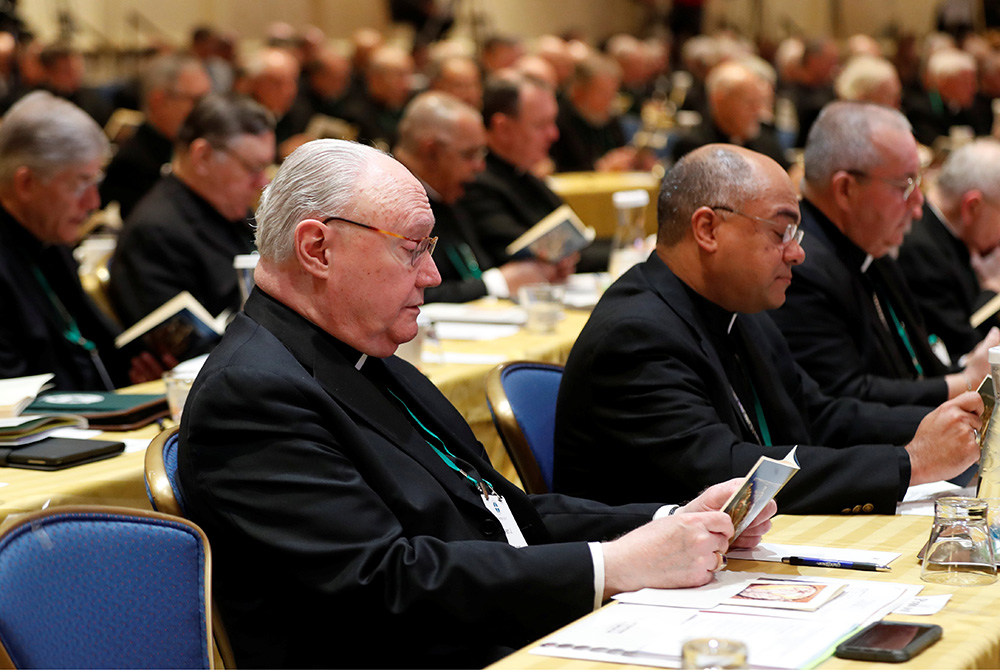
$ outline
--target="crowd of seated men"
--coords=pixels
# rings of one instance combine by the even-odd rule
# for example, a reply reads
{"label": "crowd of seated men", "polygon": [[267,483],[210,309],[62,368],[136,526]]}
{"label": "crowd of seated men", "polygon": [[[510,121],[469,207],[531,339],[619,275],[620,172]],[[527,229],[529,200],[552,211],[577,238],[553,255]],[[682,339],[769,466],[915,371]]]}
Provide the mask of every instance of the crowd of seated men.
{"label": "crowd of seated men", "polygon": [[[322,638],[323,610],[350,602],[358,632],[377,626],[406,629],[408,659],[428,664],[481,664],[573,618],[626,587],[698,585],[719,569],[731,529],[717,511],[731,486],[762,455],[781,457],[797,443],[802,471],[777,502],[792,513],[891,513],[910,485],[948,479],[964,484],[976,459],[981,399],[972,391],[988,370],[987,349],[1000,343],[996,316],[973,328],[968,318],[1000,289],[1000,141],[992,138],[994,96],[1000,95],[1000,41],[976,34],[886,45],[860,34],[845,42],[791,39],[764,50],[730,34],[698,35],[679,45],[680,62],[672,64],[667,40],[616,34],[597,46],[578,38],[493,36],[476,51],[448,37],[405,47],[364,28],[340,51],[318,30],[274,24],[255,53],[237,54],[235,37],[202,26],[184,49],[161,49],[144,62],[136,80],[88,88],[83,56],[70,45],[0,39],[0,63],[6,63],[0,149],[0,378],[54,372],[57,389],[104,390],[155,378],[178,361],[145,353],[125,359],[113,336],[183,290],[214,314],[237,314],[195,388],[181,433],[181,481],[195,520],[206,527],[221,567],[216,587],[241,665],[333,664]],[[558,262],[507,255],[508,244],[564,202],[545,179],[555,171],[649,170],[657,164],[666,172],[658,201],[656,250],[609,288],[570,354],[557,407],[555,489],[602,503],[557,496],[528,498],[494,471],[462,419],[417,371],[390,355],[413,335],[420,303],[514,296],[520,286],[607,268],[610,244],[604,239]],[[82,288],[72,254],[95,210],[114,202],[122,215],[107,291],[114,314],[102,313]],[[259,249],[257,287],[243,307],[232,258]],[[143,121],[113,144],[102,129],[116,106],[139,110]],[[673,551],[690,539],[676,575],[640,562],[650,550]],[[546,596],[533,618],[513,619],[524,589]],[[511,616],[494,632],[474,603],[483,599]],[[429,641],[437,624],[466,636],[440,645]],[[391,649],[344,662],[399,662]],[[496,523],[488,510],[500,491],[509,506]],[[742,543],[753,544],[766,529],[771,507]],[[259,593],[245,591],[248,579],[276,575]],[[661,508],[664,490],[693,504]],[[268,394],[251,393],[266,378]],[[483,569],[495,557],[504,570]]]}

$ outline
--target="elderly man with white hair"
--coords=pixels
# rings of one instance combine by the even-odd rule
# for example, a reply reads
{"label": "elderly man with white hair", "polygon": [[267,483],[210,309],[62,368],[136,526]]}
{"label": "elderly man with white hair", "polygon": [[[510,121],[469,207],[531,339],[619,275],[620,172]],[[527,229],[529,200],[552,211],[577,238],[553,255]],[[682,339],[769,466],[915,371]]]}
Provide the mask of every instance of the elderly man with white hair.
{"label": "elderly man with white hair", "polygon": [[[610,506],[555,494],[529,496],[494,470],[464,419],[425,376],[393,353],[414,336],[425,290],[441,281],[432,256],[434,218],[423,186],[400,163],[372,148],[336,140],[316,140],[290,154],[262,198],[258,211],[256,288],[201,371],[189,395],[180,431],[179,478],[189,516],[204,529],[212,542],[214,589],[239,666],[265,667],[478,667],[588,612],[615,593],[645,587],[682,587],[706,584],[720,567],[733,527],[728,515],[718,511],[738,480],[712,487],[673,513],[655,504]],[[768,527],[772,504],[735,543],[753,546]],[[390,643],[369,644],[373,630]]]}
{"label": "elderly man with white hair", "polygon": [[978,89],[975,60],[972,55],[959,49],[946,47],[935,51],[928,58],[924,75],[924,94],[917,96],[909,96],[903,110],[913,126],[913,133],[920,143],[931,146],[939,136],[948,137],[955,127],[967,127],[974,136],[989,135],[992,124],[992,114],[987,102],[977,101],[976,94]]}
{"label": "elderly man with white hair", "polygon": [[891,62],[883,58],[869,55],[859,55],[853,57],[844,67],[835,81],[835,88],[838,98],[842,100],[869,102],[898,109],[901,103],[902,85],[896,69]]}
{"label": "elderly man with white hair", "polygon": [[969,325],[970,316],[1000,290],[1000,274],[994,266],[991,273],[978,278],[972,259],[989,255],[1000,246],[1000,143],[992,139],[981,139],[964,146],[949,155],[934,183],[928,188],[922,218],[915,222],[900,251],[899,264],[920,306],[929,330],[943,340],[952,358],[957,359],[976,345],[999,320],[994,316],[977,329]]}

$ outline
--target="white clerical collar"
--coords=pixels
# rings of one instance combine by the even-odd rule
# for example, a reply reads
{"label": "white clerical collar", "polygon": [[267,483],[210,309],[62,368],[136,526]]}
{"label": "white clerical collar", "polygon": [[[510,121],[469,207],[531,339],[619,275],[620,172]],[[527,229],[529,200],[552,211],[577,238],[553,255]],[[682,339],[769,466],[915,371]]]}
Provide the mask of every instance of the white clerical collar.
{"label": "white clerical collar", "polygon": [[739,314],[734,312],[729,323],[727,330],[727,335],[732,333],[731,332],[732,328],[738,315]]}
{"label": "white clerical collar", "polygon": [[361,355],[357,362],[355,366],[357,370],[360,370],[367,359],[367,354],[361,354]]}
{"label": "white clerical collar", "polygon": [[866,272],[874,259],[874,258],[871,254],[867,254],[862,264],[861,263],[860,271],[862,274]]}

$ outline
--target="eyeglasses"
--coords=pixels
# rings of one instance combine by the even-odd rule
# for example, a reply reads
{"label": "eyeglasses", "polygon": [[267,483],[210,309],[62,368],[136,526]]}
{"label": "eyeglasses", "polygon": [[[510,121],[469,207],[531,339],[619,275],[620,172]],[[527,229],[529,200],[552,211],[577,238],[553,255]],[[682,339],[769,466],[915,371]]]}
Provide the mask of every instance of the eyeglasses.
{"label": "eyeglasses", "polygon": [[264,173],[270,164],[258,165],[254,165],[235,151],[225,146],[217,146],[216,149],[226,154],[238,163],[243,169],[247,171],[249,175],[256,177]]}
{"label": "eyeglasses", "polygon": [[415,267],[418,263],[425,252],[429,255],[432,255],[438,241],[438,237],[426,237],[419,239],[414,239],[392,232],[384,230],[365,224],[350,220],[337,216],[331,216],[321,222],[327,224],[332,221],[338,221],[370,230],[385,235],[412,242],[416,245],[411,251],[411,267]]}
{"label": "eyeglasses", "polygon": [[847,173],[860,178],[875,179],[902,191],[904,201],[910,200],[909,199],[916,189],[920,187],[922,180],[922,176],[919,172],[915,177],[907,177],[904,179],[892,179],[881,177],[873,176],[864,171],[858,170],[846,170]]}
{"label": "eyeglasses", "polygon": [[784,224],[771,220],[756,216],[746,214],[736,209],[725,206],[710,206],[711,209],[725,211],[756,221],[779,228],[785,226],[782,238],[782,245],[787,245],[794,240],[797,244],[801,244],[805,231],[800,228],[799,224]]}

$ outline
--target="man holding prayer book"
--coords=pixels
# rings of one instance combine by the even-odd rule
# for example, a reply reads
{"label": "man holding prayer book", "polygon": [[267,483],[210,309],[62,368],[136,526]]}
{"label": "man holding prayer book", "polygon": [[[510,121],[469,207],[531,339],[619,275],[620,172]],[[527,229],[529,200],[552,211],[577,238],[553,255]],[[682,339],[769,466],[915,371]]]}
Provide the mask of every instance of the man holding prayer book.
{"label": "man holding prayer book", "polygon": [[794,444],[801,469],[776,497],[783,513],[892,513],[909,486],[957,476],[978,459],[979,449],[973,432],[980,427],[981,398],[975,392],[965,393],[933,410],[907,406],[893,407],[825,395],[793,359],[779,331],[764,312],[782,305],[795,266],[804,261],[798,202],[790,179],[774,160],[737,146],[716,144],[697,149],[678,162],[665,176],[659,196],[657,252],[621,277],[602,297],[570,354],[560,389],[556,419],[555,488],[559,491],[614,503],[653,500],[664,491],[686,498],[708,483],[746,472],[762,454],[781,459]]}
{"label": "man holding prayer book", "polygon": [[[681,508],[644,504],[615,507],[554,494],[528,496],[496,472],[463,418],[425,376],[392,353],[415,336],[424,291],[441,280],[432,257],[434,218],[423,186],[398,162],[373,148],[337,140],[318,140],[302,145],[285,160],[258,207],[256,287],[191,388],[180,429],[179,478],[189,516],[205,530],[212,542],[214,591],[240,667],[480,667],[590,611],[614,593],[642,588],[704,585],[720,567],[734,528],[728,515],[719,511],[740,482],[716,484]],[[771,503],[735,543],[756,545],[776,507]]]}

